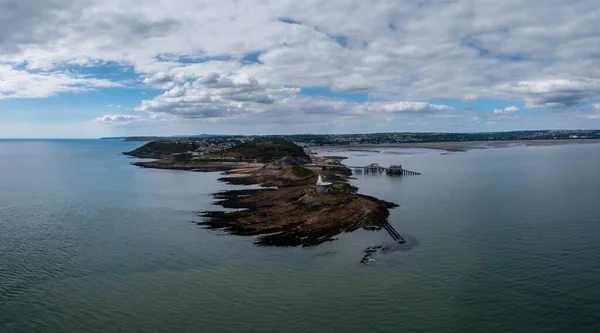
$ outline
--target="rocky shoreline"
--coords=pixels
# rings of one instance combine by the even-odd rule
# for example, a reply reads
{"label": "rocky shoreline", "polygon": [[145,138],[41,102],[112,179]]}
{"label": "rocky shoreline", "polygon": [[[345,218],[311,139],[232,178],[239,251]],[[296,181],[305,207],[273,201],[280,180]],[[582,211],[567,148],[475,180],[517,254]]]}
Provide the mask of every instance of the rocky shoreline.
{"label": "rocky shoreline", "polygon": [[[244,190],[231,190],[214,193],[215,204],[229,210],[199,212],[198,216],[203,219],[196,223],[204,228],[223,230],[233,235],[257,237],[256,244],[263,246],[312,246],[334,240],[336,235],[361,229],[380,230],[389,217],[389,209],[397,207],[396,204],[358,193],[358,189],[347,182],[352,171],[342,166],[324,168],[304,165],[292,157],[286,157],[266,163],[247,162],[192,160],[182,161],[171,155],[162,155],[152,153],[153,157],[162,157],[154,161],[134,162],[139,167],[207,172],[212,171],[225,172],[219,180],[229,184],[240,185],[260,185],[262,189]],[[327,193],[318,193],[314,188],[318,175],[334,183],[332,191]],[[144,158],[148,153],[136,154],[134,150],[127,155]]]}
{"label": "rocky shoreline", "polygon": [[224,208],[235,209],[244,209],[231,212],[211,211],[198,213],[206,220],[197,224],[212,229],[220,229],[234,235],[258,236],[256,244],[266,246],[312,246],[333,240],[336,235],[345,232],[351,232],[362,228],[372,230],[380,230],[382,222],[387,220],[389,213],[389,208],[397,207],[397,205],[374,198],[358,194],[354,194],[336,202],[327,202],[300,186],[285,189],[234,190],[215,193],[216,204]]}
{"label": "rocky shoreline", "polygon": [[[357,193],[358,189],[346,183],[351,170],[339,166],[325,170],[295,166],[276,169],[231,169],[220,180],[229,184],[240,185],[262,185],[264,189],[244,190],[232,190],[214,193],[215,204],[227,209],[238,209],[234,211],[208,211],[197,214],[204,219],[196,224],[207,228],[223,230],[234,235],[257,236],[256,244],[264,246],[314,246],[334,239],[336,235],[361,229],[379,230],[388,217],[390,208],[397,207],[395,204]],[[317,173],[336,183],[333,192],[324,194],[317,193],[312,185],[316,182]]]}

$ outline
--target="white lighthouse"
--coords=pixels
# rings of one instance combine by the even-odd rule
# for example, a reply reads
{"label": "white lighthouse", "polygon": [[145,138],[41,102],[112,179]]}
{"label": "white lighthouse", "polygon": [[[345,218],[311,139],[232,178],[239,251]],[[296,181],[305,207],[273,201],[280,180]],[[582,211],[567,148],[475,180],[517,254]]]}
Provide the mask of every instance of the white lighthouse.
{"label": "white lighthouse", "polygon": [[333,184],[330,182],[323,182],[322,177],[321,175],[318,175],[318,179],[316,185],[316,191],[319,193],[323,193],[330,192],[333,188]]}

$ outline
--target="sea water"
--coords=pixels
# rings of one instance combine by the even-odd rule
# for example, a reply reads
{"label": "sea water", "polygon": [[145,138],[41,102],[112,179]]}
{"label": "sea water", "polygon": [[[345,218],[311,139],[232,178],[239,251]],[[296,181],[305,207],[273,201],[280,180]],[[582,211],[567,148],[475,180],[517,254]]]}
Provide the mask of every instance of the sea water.
{"label": "sea water", "polygon": [[130,165],[133,159],[120,154],[141,145],[111,140],[0,140],[0,332],[209,332],[213,331],[350,332],[600,332],[600,144],[541,147],[521,147],[477,150],[448,154],[439,150],[387,149],[318,151],[323,154],[348,156],[347,165],[396,164],[423,174],[419,176],[391,176],[356,173],[352,181],[363,193],[398,203],[400,207],[391,211],[390,222],[409,241],[410,246],[374,255],[374,262],[360,263],[367,247],[393,244],[385,231],[359,231],[338,236],[338,240],[310,248],[268,248],[255,246],[253,237],[234,236],[196,226],[198,211],[213,210],[211,193],[236,187],[218,182],[220,174],[144,169]]}

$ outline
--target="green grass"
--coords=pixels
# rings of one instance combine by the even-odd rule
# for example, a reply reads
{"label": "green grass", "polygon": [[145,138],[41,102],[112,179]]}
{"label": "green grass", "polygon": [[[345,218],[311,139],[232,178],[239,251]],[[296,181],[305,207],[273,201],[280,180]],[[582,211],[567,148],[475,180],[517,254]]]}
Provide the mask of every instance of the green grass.
{"label": "green grass", "polygon": [[224,157],[247,159],[252,159],[262,163],[266,163],[275,161],[285,157],[290,157],[295,159],[302,164],[311,161],[302,148],[289,141],[281,139],[258,139],[237,145],[227,150],[217,154]]}
{"label": "green grass", "polygon": [[194,151],[197,147],[197,145],[191,142],[183,142],[161,141],[154,141],[146,144],[140,147],[133,151],[134,153],[149,154],[169,155],[185,153],[189,151]]}
{"label": "green grass", "polygon": [[306,178],[311,176],[314,174],[313,171],[312,171],[301,166],[292,166],[291,169],[291,173],[295,176],[299,178]]}

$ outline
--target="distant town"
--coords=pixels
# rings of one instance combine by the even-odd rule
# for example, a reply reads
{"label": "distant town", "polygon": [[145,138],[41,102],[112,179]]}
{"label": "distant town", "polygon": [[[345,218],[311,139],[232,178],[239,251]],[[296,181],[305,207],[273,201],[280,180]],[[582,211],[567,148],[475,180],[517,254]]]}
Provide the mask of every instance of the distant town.
{"label": "distant town", "polygon": [[107,139],[120,139],[126,141],[137,141],[141,142],[160,141],[178,142],[190,146],[188,151],[193,151],[194,156],[199,156],[225,150],[241,143],[261,138],[273,137],[291,141],[304,148],[320,146],[359,145],[390,144],[433,143],[441,142],[510,141],[561,140],[583,140],[600,139],[600,130],[541,130],[535,131],[488,132],[484,133],[442,133],[438,132],[424,133],[395,132],[389,133],[355,134],[307,134],[285,135],[243,136],[226,136],[205,134],[193,136],[183,136],[161,137],[155,136],[133,137],[103,138]]}

